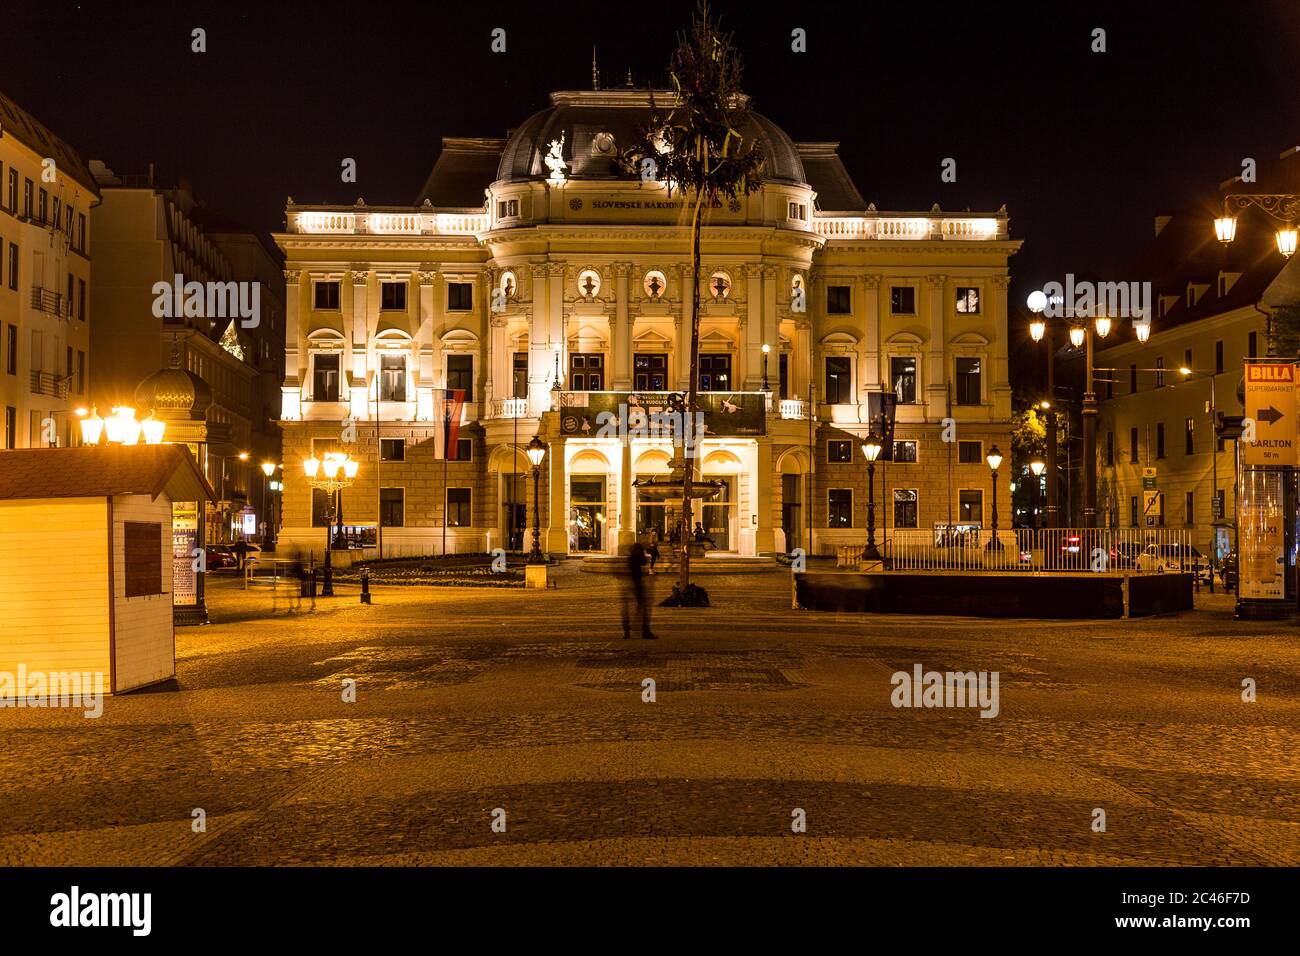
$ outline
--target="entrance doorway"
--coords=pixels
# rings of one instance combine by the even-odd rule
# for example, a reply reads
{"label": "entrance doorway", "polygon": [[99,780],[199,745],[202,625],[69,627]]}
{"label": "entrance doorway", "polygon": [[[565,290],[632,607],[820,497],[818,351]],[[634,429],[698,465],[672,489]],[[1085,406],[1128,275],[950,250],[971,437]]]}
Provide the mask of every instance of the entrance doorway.
{"label": "entrance doorway", "polygon": [[802,546],[801,494],[802,476],[798,474],[782,474],[782,526],[785,536],[785,547],[787,552]]}
{"label": "entrance doorway", "polygon": [[570,551],[575,553],[592,552],[602,552],[606,550],[606,517],[605,478],[601,476],[573,476],[570,480],[570,514],[569,545]]}

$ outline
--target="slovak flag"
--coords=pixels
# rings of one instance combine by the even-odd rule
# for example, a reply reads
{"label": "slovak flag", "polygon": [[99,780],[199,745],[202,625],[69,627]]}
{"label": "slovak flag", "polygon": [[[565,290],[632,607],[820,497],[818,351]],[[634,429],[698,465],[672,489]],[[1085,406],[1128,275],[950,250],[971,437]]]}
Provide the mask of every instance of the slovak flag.
{"label": "slovak flag", "polygon": [[439,389],[433,391],[435,432],[435,457],[441,459],[458,460],[458,440],[465,393],[463,389]]}

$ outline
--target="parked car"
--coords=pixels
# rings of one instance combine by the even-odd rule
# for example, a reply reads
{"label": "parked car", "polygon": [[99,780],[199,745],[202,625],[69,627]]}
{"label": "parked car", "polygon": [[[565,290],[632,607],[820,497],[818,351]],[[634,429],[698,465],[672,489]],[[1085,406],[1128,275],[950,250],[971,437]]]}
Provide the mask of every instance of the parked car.
{"label": "parked car", "polygon": [[1137,560],[1137,569],[1146,572],[1190,572],[1198,579],[1208,582],[1211,571],[1209,561],[1198,549],[1191,545],[1151,544],[1144,548]]}
{"label": "parked car", "polygon": [[1141,545],[1131,542],[1121,542],[1114,545],[1109,551],[1109,562],[1111,567],[1115,569],[1134,569],[1138,567],[1138,561],[1142,553]]}
{"label": "parked car", "polygon": [[210,571],[232,569],[237,567],[238,563],[237,557],[228,545],[210,545],[206,547],[204,556],[206,570]]}

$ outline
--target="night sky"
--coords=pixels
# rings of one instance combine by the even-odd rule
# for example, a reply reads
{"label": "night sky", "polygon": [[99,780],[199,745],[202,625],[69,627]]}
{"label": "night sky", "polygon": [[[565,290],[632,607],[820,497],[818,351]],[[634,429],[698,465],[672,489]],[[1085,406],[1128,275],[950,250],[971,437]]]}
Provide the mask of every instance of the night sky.
{"label": "night sky", "polygon": [[[1048,279],[1090,271],[1115,279],[1153,233],[1153,215],[1199,204],[1211,215],[1214,185],[1238,173],[1244,155],[1265,163],[1299,141],[1300,2],[1151,3],[1121,3],[995,3],[856,3],[714,4],[741,51],[753,103],[797,140],[840,140],[842,157],[866,200],[885,210],[1009,208],[1013,236],[1026,242],[1012,262],[1014,302]],[[441,136],[500,136],[544,105],[550,89],[590,89],[591,46],[596,43],[605,86],[660,81],[675,34],[687,24],[694,3],[360,3],[43,3],[1,3],[6,35],[0,87],[84,154],[122,173],[143,172],[151,160],[162,177],[187,176],[212,209],[266,231],[283,226],[283,201],[409,203],[432,167]],[[808,53],[790,52],[790,32],[797,26],[808,31]],[[358,160],[358,183],[340,183],[342,158]],[[1107,53],[1090,52],[1092,28],[1107,29]],[[490,32],[505,27],[508,53],[490,52]],[[207,53],[191,53],[190,30],[207,30]],[[939,181],[944,157],[957,159],[957,183]]]}

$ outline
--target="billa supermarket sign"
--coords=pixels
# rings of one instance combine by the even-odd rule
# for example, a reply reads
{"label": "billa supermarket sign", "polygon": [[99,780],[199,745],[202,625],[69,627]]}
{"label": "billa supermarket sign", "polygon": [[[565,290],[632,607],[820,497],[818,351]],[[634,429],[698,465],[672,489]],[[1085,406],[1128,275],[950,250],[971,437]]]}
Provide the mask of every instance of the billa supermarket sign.
{"label": "billa supermarket sign", "polygon": [[1245,417],[1254,422],[1254,441],[1243,441],[1243,463],[1249,466],[1294,466],[1298,464],[1297,427],[1296,368],[1292,364],[1278,363],[1252,363],[1245,366]]}

